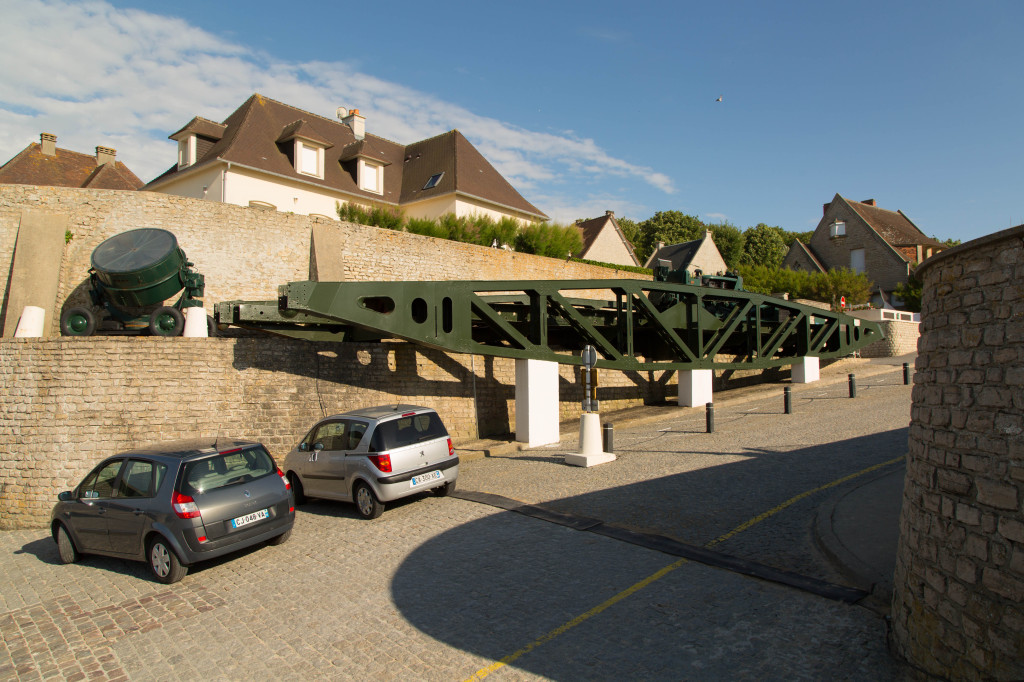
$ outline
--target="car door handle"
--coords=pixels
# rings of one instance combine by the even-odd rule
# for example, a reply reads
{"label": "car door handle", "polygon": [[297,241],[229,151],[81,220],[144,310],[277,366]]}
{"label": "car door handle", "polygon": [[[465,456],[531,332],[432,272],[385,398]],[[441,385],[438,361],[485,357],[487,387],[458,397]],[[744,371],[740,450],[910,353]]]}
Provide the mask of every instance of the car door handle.
{"label": "car door handle", "polygon": [[136,516],[143,514],[145,512],[141,509],[134,509],[133,512]]}

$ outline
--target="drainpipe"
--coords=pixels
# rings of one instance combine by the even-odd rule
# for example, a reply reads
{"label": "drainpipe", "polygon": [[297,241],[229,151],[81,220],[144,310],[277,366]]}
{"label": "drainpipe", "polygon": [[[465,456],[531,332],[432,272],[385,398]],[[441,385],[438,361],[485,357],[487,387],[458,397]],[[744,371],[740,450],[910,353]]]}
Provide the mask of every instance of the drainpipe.
{"label": "drainpipe", "polygon": [[227,168],[222,171],[222,184],[221,199],[221,203],[226,203],[226,189],[227,175],[230,170],[231,164],[230,162],[227,162]]}

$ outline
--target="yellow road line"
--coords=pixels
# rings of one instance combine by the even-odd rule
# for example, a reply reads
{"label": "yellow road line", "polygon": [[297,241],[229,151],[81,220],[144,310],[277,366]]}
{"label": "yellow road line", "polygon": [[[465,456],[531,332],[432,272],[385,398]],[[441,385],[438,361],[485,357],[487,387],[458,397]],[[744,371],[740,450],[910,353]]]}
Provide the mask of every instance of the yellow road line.
{"label": "yellow road line", "polygon": [[705,547],[710,548],[761,522],[797,502],[813,494],[833,487],[858,477],[903,460],[904,456],[900,456],[835,480],[817,488],[804,492],[741,524],[727,533],[707,543]]}
{"label": "yellow road line", "polygon": [[[686,559],[679,559],[603,602],[597,606],[541,636],[517,651],[479,670],[465,681],[482,680],[492,673],[509,664],[538,647],[557,637],[622,600],[672,572],[690,561]],[[813,494],[833,487],[889,465],[902,461],[905,457],[901,456],[864,469],[798,495],[743,523],[727,533],[707,543],[705,547],[710,548],[763,521],[795,503]]]}

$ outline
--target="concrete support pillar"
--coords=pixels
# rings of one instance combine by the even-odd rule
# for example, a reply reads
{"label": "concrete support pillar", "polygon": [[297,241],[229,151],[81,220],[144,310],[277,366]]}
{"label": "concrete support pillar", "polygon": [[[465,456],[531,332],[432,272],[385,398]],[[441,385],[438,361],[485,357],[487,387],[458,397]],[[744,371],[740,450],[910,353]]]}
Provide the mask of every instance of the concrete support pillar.
{"label": "concrete support pillar", "polygon": [[699,369],[695,370],[678,370],[678,402],[680,406],[702,406],[712,401],[712,388],[713,372],[709,369]]}
{"label": "concrete support pillar", "polygon": [[516,373],[516,386],[515,390],[516,410],[515,424],[516,440],[531,447],[556,443],[560,441],[559,424],[559,375],[557,362],[517,359],[515,363]]}
{"label": "concrete support pillar", "polygon": [[792,365],[791,377],[792,383],[810,383],[820,380],[819,362],[819,358],[815,356],[805,356]]}

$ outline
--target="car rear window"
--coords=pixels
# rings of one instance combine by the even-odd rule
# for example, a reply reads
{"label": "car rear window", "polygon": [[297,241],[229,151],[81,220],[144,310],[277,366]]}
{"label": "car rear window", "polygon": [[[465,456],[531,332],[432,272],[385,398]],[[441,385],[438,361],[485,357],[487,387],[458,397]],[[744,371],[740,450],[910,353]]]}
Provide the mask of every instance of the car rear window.
{"label": "car rear window", "polygon": [[276,467],[268,452],[262,446],[258,445],[215,455],[203,459],[187,462],[183,469],[180,493],[187,495],[199,494],[227,486],[248,482],[276,472]]}
{"label": "car rear window", "polygon": [[390,449],[397,448],[439,438],[446,438],[448,433],[439,416],[434,412],[428,412],[390,420],[378,424],[371,437],[370,452],[380,452]]}

